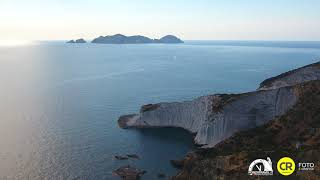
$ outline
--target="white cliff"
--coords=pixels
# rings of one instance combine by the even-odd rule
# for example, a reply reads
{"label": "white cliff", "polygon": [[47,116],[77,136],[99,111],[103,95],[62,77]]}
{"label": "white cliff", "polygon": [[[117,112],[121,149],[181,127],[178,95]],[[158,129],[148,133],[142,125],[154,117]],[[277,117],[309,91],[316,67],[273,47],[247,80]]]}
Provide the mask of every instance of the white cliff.
{"label": "white cliff", "polygon": [[[268,82],[271,86],[262,86],[262,90],[240,94],[220,94],[204,96],[191,101],[167,103],[149,104],[142,107],[139,114],[126,115],[119,118],[118,122],[121,127],[126,128],[135,127],[139,128],[146,127],[178,127],[183,128],[191,132],[196,134],[194,141],[198,144],[203,145],[206,147],[211,147],[223,140],[242,130],[253,128],[264,124],[278,116],[280,116],[287,112],[298,100],[298,94],[294,86],[287,86],[311,80],[315,78],[320,78],[318,70],[318,66],[314,69],[309,69],[315,67],[311,66],[303,67],[307,69],[300,68],[293,73],[288,73],[280,78],[273,79]],[[302,73],[306,79],[297,77]],[[275,88],[278,84],[281,88]]]}

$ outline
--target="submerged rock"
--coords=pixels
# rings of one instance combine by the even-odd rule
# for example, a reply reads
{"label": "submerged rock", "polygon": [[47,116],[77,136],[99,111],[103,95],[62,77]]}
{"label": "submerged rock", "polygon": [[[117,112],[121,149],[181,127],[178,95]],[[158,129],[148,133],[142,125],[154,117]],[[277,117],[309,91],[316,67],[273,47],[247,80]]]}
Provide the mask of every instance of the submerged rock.
{"label": "submerged rock", "polygon": [[165,178],[167,176],[165,174],[161,172],[162,173],[158,173],[157,176],[159,178]]}
{"label": "submerged rock", "polygon": [[115,159],[120,160],[128,160],[129,158],[136,159],[140,159],[140,157],[136,154],[128,154],[124,156],[116,155],[114,157]]}
{"label": "submerged rock", "polygon": [[120,160],[125,160],[130,159],[126,156],[119,156],[118,155],[114,156],[115,159]]}
{"label": "submerged rock", "polygon": [[128,154],[127,157],[136,159],[140,159],[140,157],[136,154]]}
{"label": "submerged rock", "polygon": [[184,165],[184,160],[170,160],[171,165],[174,167],[179,169],[183,167]]}
{"label": "submerged rock", "polygon": [[127,180],[136,180],[141,179],[139,178],[147,172],[145,170],[141,170],[130,166],[128,164],[127,166],[123,166],[119,168],[114,171],[113,170],[113,174],[121,177],[122,179]]}

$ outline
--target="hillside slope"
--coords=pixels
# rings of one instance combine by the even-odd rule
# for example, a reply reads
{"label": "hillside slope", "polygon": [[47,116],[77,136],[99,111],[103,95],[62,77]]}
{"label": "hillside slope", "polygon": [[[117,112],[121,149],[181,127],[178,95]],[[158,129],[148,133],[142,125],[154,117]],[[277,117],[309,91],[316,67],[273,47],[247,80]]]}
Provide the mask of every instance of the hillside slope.
{"label": "hillside slope", "polygon": [[280,117],[275,119],[264,125],[250,130],[237,133],[231,137],[217,144],[214,148],[198,150],[187,155],[181,162],[183,165],[182,171],[172,179],[179,180],[183,180],[232,179],[236,180],[243,179],[254,179],[258,176],[251,176],[247,175],[248,168],[251,162],[256,159],[270,157],[273,161],[273,167],[275,176],[265,177],[267,176],[259,176],[260,179],[278,179],[283,177],[276,172],[276,163],[281,157],[288,156],[293,158],[297,162],[311,162],[315,163],[315,171],[295,171],[294,175],[290,175],[291,179],[298,179],[313,180],[320,179],[320,81],[317,80],[301,84],[296,86],[297,91],[299,98],[296,104],[286,113]]}

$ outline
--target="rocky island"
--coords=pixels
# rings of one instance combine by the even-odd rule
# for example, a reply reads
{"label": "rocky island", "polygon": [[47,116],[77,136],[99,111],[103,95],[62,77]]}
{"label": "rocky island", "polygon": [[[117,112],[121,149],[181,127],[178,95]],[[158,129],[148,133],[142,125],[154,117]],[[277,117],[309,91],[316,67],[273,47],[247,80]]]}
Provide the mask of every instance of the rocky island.
{"label": "rocky island", "polygon": [[[195,134],[194,142],[203,148],[189,154],[179,163],[182,171],[172,179],[248,179],[247,168],[252,160],[269,156],[277,160],[285,155],[306,160],[320,165],[320,61],[282,74],[268,79],[262,82],[256,91],[239,94],[219,94],[204,96],[191,101],[166,103],[150,104],[142,106],[139,113],[121,116],[118,121],[119,126],[123,128],[179,127]],[[311,171],[307,173],[295,173],[300,179],[319,179],[320,175]]]}
{"label": "rocky island", "polygon": [[85,40],[81,38],[82,39],[72,40],[66,42],[68,43],[86,43],[86,41]]}
{"label": "rocky island", "polygon": [[177,43],[183,43],[183,41],[176,37],[177,36],[169,35],[165,36],[160,39],[151,39],[147,37],[139,35],[131,36],[127,36],[120,34],[114,34],[116,35],[106,36],[101,36],[92,40],[92,43],[105,44],[137,44],[156,43],[172,43],[170,44]]}

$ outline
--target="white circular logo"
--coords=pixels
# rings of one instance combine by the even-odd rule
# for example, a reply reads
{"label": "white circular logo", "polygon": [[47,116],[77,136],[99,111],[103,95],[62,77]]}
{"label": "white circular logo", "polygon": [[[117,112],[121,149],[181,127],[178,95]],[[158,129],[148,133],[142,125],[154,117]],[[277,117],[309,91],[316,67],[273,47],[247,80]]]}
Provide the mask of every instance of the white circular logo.
{"label": "white circular logo", "polygon": [[271,160],[268,156],[267,159],[268,160],[262,159],[257,159],[252,162],[249,167],[248,172],[249,175],[273,175],[272,161]]}

